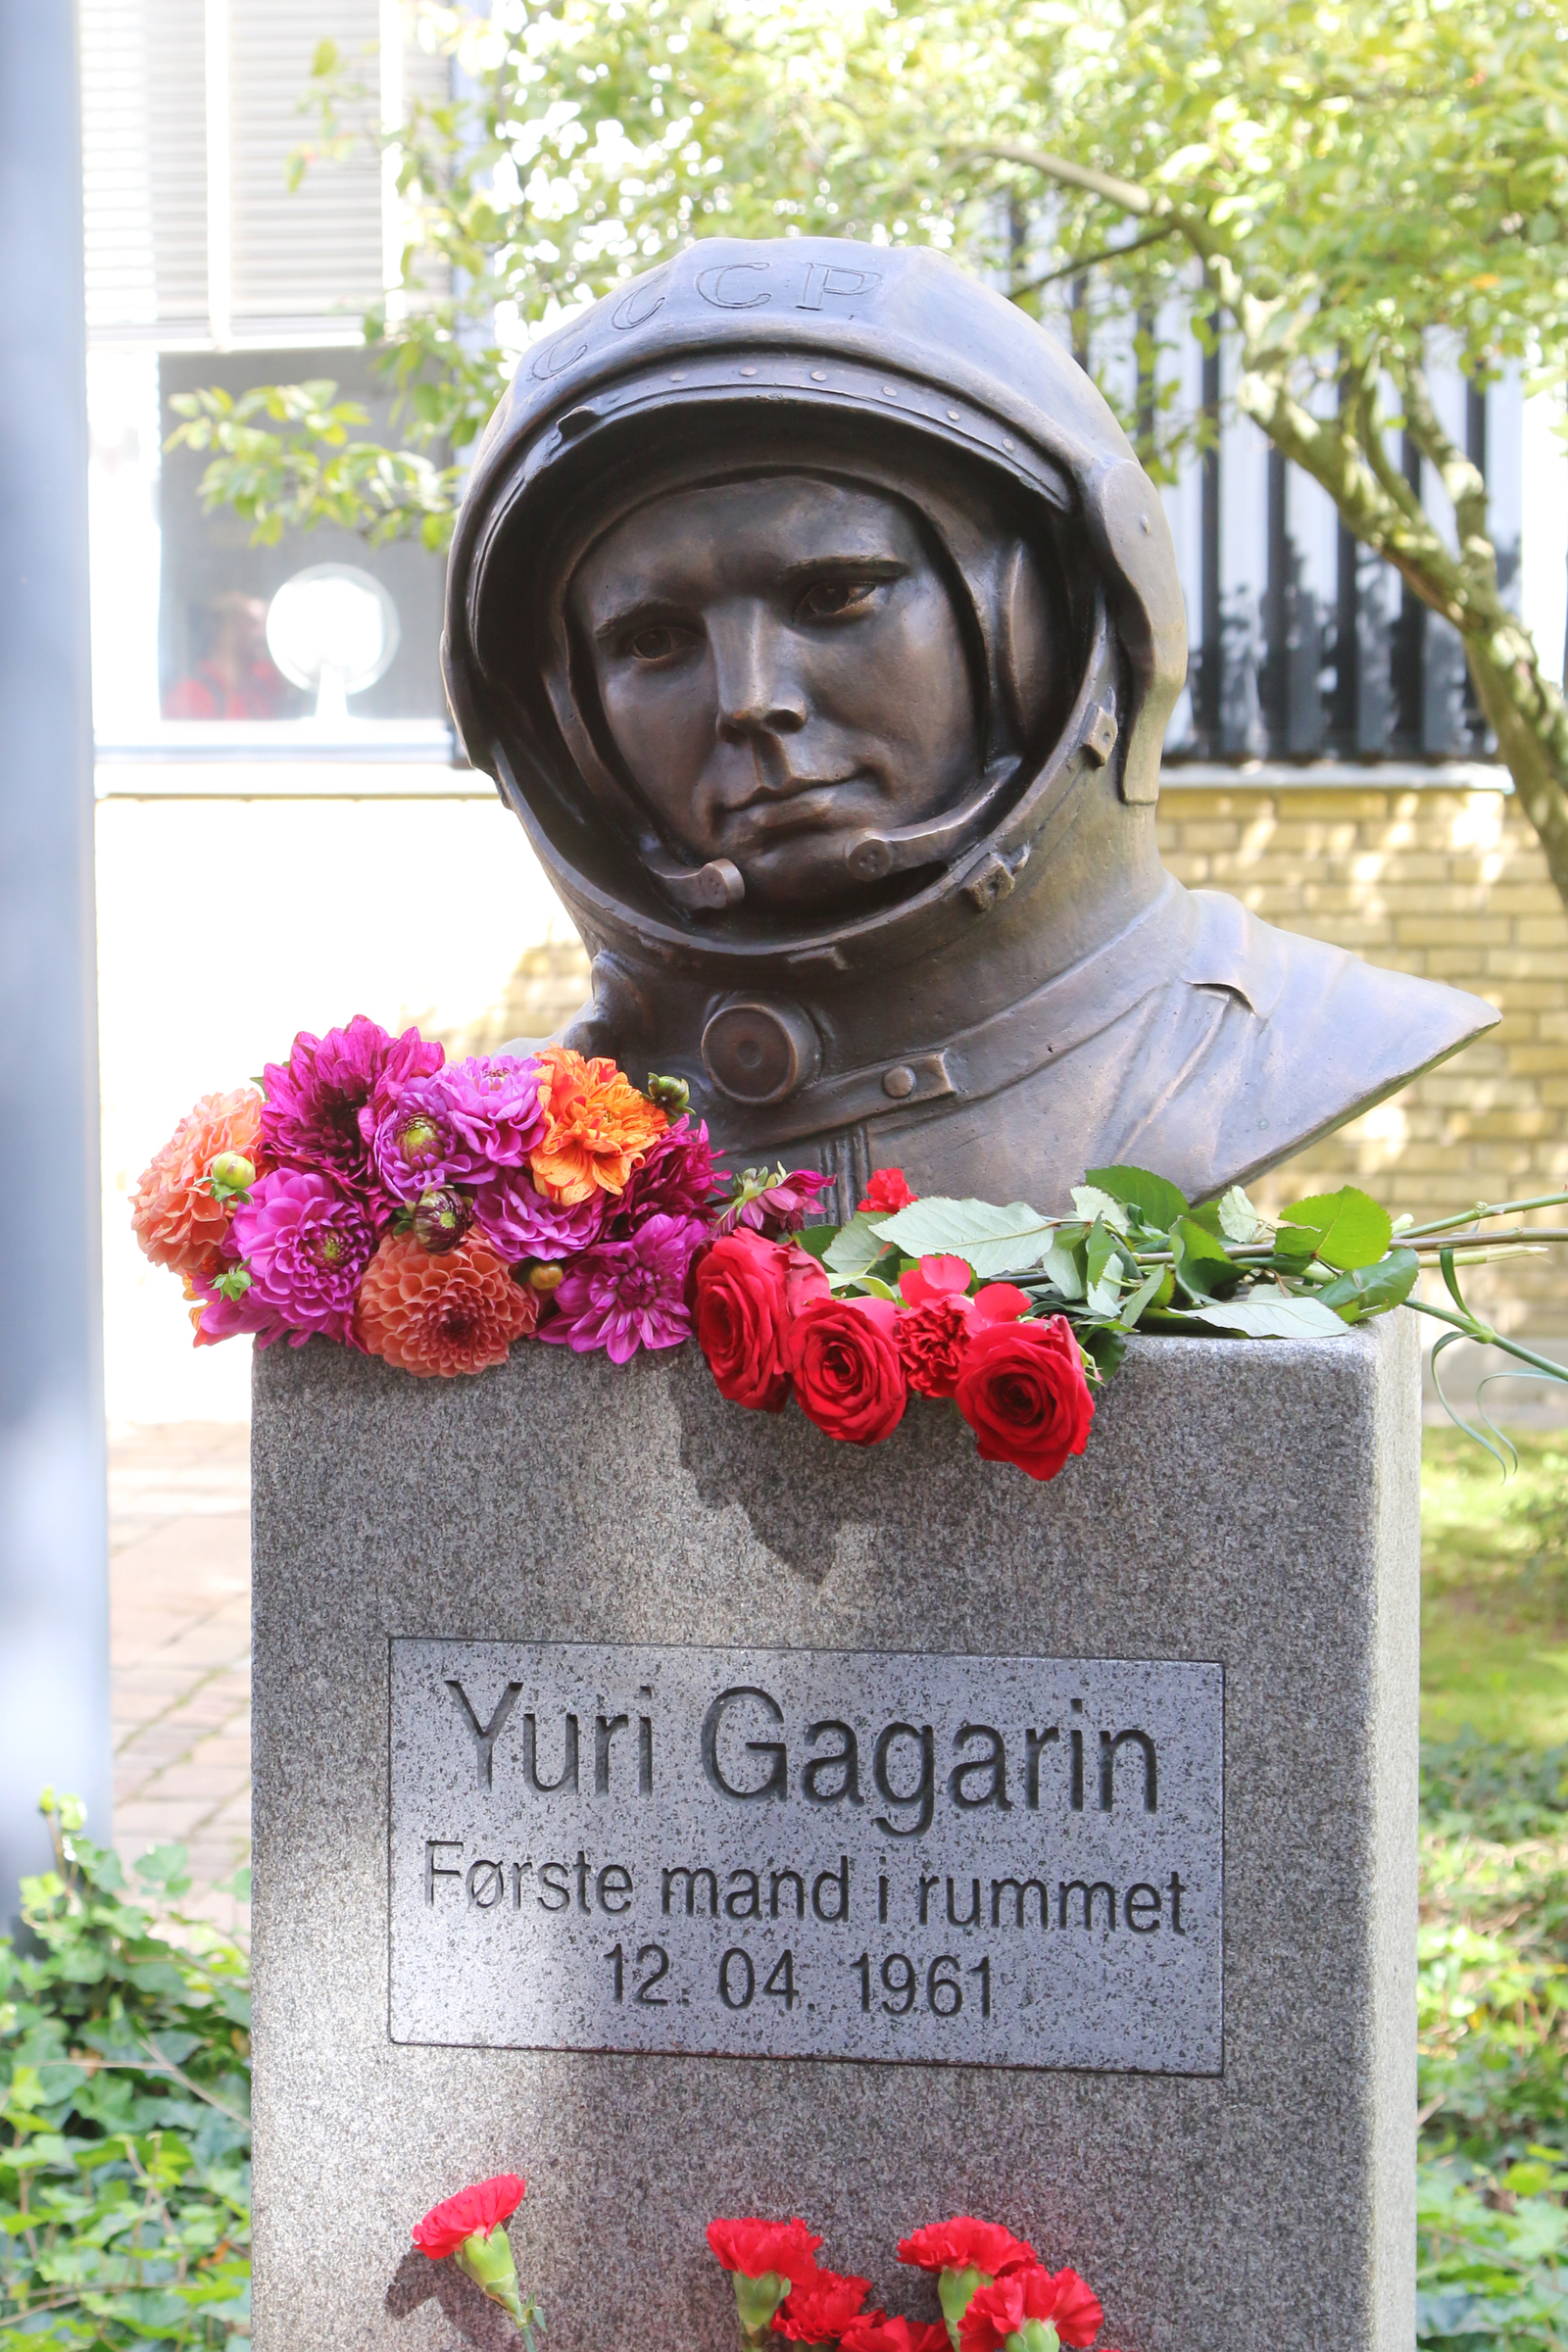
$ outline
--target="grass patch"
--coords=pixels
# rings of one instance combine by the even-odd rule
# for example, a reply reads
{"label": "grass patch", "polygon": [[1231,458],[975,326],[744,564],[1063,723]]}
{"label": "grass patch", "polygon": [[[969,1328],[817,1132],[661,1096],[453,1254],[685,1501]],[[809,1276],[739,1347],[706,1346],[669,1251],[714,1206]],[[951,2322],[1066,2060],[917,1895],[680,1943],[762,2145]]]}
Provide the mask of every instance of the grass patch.
{"label": "grass patch", "polygon": [[1422,1729],[1425,1740],[1446,1742],[1468,1728],[1484,1740],[1542,1749],[1568,1742],[1568,1430],[1519,1433],[1519,1472],[1505,1482],[1494,1460],[1459,1431],[1445,1427],[1424,1432],[1423,1467]]}

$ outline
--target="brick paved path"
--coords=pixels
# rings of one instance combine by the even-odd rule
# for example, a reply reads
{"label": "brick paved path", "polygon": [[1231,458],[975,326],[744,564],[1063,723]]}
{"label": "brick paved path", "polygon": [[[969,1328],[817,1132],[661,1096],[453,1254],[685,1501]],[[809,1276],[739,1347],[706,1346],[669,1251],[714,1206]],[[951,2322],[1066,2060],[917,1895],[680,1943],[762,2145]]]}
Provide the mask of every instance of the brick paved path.
{"label": "brick paved path", "polygon": [[[110,1448],[111,1629],[117,1846],[127,1861],[163,1839],[187,1843],[197,1891],[228,1877],[249,1852],[249,1432],[243,1424],[194,1422],[127,1429],[112,1438]],[[229,1898],[194,1900],[185,1903],[232,1928],[243,1929],[247,1910]]]}

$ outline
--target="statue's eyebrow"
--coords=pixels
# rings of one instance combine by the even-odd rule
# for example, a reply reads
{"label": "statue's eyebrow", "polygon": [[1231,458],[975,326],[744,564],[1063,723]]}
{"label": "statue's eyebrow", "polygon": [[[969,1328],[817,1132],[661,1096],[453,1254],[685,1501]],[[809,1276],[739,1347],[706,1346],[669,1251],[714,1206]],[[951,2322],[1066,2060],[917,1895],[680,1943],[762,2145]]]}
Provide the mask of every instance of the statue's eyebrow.
{"label": "statue's eyebrow", "polygon": [[[905,577],[909,565],[896,557],[859,552],[816,554],[783,566],[778,578],[788,587],[831,575],[879,580]],[[691,604],[673,596],[647,597],[613,612],[594,628],[595,643],[608,644],[631,629],[666,622],[686,622],[690,619]]]}
{"label": "statue's eyebrow", "polygon": [[690,608],[676,599],[665,597],[646,598],[617,611],[594,628],[595,643],[607,643],[631,628],[665,621],[680,621],[688,616]]}
{"label": "statue's eyebrow", "polygon": [[847,554],[817,554],[786,566],[781,576],[787,581],[808,578],[827,572],[851,573],[861,578],[888,579],[906,576],[908,564],[895,557],[856,552]]}

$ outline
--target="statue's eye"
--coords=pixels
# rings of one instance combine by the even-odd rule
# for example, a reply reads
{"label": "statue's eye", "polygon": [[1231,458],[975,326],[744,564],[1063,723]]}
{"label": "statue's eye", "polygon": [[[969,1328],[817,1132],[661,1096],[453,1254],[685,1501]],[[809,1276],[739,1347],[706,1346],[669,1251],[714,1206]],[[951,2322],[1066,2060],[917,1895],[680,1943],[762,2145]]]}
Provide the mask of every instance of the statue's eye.
{"label": "statue's eye", "polygon": [[664,662],[685,649],[692,641],[690,632],[669,624],[652,624],[640,630],[630,638],[626,649],[635,661],[651,663]]}
{"label": "statue's eye", "polygon": [[816,582],[803,597],[800,608],[801,616],[810,618],[832,618],[850,613],[866,606],[882,583],[875,579],[837,579]]}

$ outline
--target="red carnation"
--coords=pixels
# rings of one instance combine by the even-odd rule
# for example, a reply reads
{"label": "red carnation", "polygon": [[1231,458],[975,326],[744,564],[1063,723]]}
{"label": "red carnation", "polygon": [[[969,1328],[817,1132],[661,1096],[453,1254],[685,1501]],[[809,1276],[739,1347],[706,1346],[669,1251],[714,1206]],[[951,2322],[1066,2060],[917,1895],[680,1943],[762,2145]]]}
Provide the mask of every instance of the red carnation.
{"label": "red carnation", "polygon": [[1054,2275],[1042,2267],[1002,2276],[974,2295],[960,2324],[960,2352],[1002,2352],[1007,2339],[1032,2320],[1052,2324],[1063,2344],[1077,2348],[1090,2346],[1103,2320],[1102,2305],[1084,2280],[1069,2268]]}
{"label": "red carnation", "polygon": [[974,1276],[966,1260],[955,1255],[926,1255],[905,1270],[900,1279],[899,1288],[906,1305],[916,1308],[949,1297],[964,1297]]}
{"label": "red carnation", "polygon": [[786,1357],[790,1252],[745,1227],[715,1241],[697,1265],[694,1282],[696,1335],[720,1392],[726,1398],[754,1409],[781,1411],[790,1392]]}
{"label": "red carnation", "polygon": [[945,2323],[919,2324],[901,2317],[890,2318],[878,2313],[862,2314],[851,2322],[840,2336],[841,2352],[949,2352],[950,2340]]}
{"label": "red carnation", "polygon": [[1047,1321],[994,1323],[974,1329],[955,1393],[959,1412],[975,1431],[980,1458],[1011,1462],[1039,1481],[1055,1477],[1069,1455],[1083,1453],[1094,1412],[1078,1343],[1066,1318],[1058,1315]]}
{"label": "red carnation", "polygon": [[775,2331],[793,2341],[813,2345],[837,2341],[850,2322],[859,2314],[870,2287],[870,2279],[819,2271],[810,2282],[794,2288],[771,2322]]}
{"label": "red carnation", "polygon": [[475,2232],[491,2233],[511,2217],[524,2197],[525,2183],[520,2177],[505,2174],[466,2187],[431,2208],[412,2231],[414,2244],[434,2261],[451,2256]]}
{"label": "red carnation", "polygon": [[796,2218],[786,2223],[750,2219],[716,2219],[708,2226],[707,2238],[711,2250],[723,2269],[753,2278],[772,2276],[789,2279],[794,2286],[808,2285],[817,2275],[814,2253],[824,2240],[810,2232],[803,2220]]}
{"label": "red carnation", "polygon": [[806,1416],[834,1440],[861,1445],[877,1444],[889,1437],[903,1416],[908,1394],[897,1338],[898,1312],[889,1301],[870,1298],[817,1299],[807,1306],[789,1328],[788,1360],[798,1402]]}
{"label": "red carnation", "polygon": [[858,1209],[863,1212],[891,1214],[912,1204],[918,1198],[908,1186],[902,1170],[890,1168],[876,1171],[870,1179],[866,1194],[858,1203]]}
{"label": "red carnation", "polygon": [[898,2244],[898,2260],[929,2272],[978,2270],[992,2278],[1037,2264],[1033,2249],[1000,2226],[966,2216],[923,2228]]}
{"label": "red carnation", "polygon": [[955,1394],[967,1349],[973,1318],[969,1300],[946,1295],[897,1316],[896,1339],[909,1387],[927,1398],[944,1399]]}

